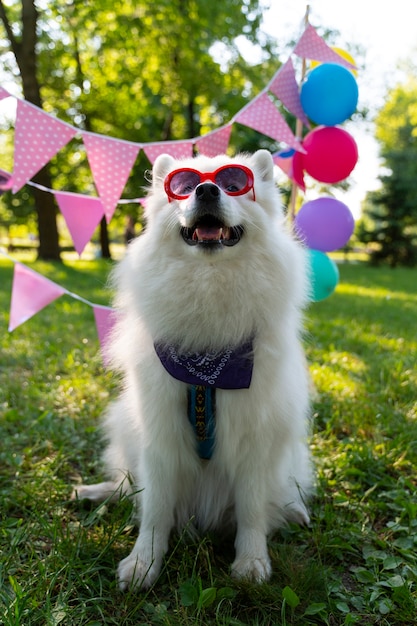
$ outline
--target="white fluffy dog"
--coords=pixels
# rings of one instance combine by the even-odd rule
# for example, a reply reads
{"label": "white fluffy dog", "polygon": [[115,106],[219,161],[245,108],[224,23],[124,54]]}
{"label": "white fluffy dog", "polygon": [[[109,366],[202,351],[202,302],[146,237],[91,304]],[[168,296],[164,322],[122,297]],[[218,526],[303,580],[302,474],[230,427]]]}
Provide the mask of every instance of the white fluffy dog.
{"label": "white fluffy dog", "polygon": [[309,417],[308,374],[300,341],[301,311],[306,301],[307,285],[304,251],[287,230],[273,176],[273,161],[268,151],[260,150],[253,155],[207,157],[178,161],[164,154],[154,162],[153,181],[146,205],[147,226],[144,234],[132,243],[114,275],[118,321],[111,349],[114,364],[124,375],[124,390],[107,415],[104,428],[109,442],[104,456],[110,480],[97,485],[76,487],[76,496],[97,501],[127,492],[133,494],[137,507],[139,535],[131,553],[119,564],[119,586],[149,587],[158,577],[172,528],[185,526],[191,519],[201,530],[230,527],[236,530],[233,576],[259,581],[267,580],[272,572],[267,546],[267,534],[291,520],[308,524],[309,518],[304,502],[311,489],[312,474],[307,443]]}

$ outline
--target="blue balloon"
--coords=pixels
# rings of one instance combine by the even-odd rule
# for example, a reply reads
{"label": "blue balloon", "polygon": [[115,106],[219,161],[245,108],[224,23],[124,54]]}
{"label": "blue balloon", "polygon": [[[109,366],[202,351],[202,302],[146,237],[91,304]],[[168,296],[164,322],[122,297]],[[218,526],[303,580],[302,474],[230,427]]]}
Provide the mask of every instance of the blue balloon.
{"label": "blue balloon", "polygon": [[316,302],[323,300],[331,295],[335,289],[339,281],[339,271],[337,265],[324,253],[320,251],[310,249],[308,251],[310,267],[310,290],[309,297],[311,301]]}
{"label": "blue balloon", "polygon": [[356,80],[351,71],[339,64],[323,63],[310,72],[301,88],[300,97],[302,106],[305,113],[312,121],[319,125],[332,126],[342,123],[351,116],[357,107],[358,97],[358,88]]}

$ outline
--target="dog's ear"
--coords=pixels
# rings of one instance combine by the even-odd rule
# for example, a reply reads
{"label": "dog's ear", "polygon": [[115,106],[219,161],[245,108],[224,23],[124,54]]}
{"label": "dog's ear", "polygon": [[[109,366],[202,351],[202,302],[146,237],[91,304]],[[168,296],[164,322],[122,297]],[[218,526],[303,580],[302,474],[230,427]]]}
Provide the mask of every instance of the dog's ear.
{"label": "dog's ear", "polygon": [[152,174],[152,178],[153,186],[161,184],[170,170],[171,170],[175,161],[174,158],[167,154],[160,154],[156,159],[153,165]]}
{"label": "dog's ear", "polygon": [[262,149],[257,151],[253,154],[251,158],[251,162],[256,170],[256,171],[260,173],[262,180],[267,181],[274,181],[274,165],[271,153],[266,150]]}

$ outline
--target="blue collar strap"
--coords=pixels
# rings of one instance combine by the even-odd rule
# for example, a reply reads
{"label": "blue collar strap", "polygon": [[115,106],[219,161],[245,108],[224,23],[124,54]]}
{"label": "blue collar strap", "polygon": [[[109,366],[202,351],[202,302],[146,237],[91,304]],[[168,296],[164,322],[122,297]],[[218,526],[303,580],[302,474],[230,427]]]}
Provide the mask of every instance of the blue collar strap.
{"label": "blue collar strap", "polygon": [[171,345],[155,343],[154,347],[163,367],[172,377],[187,384],[188,402],[188,418],[193,428],[197,442],[199,456],[203,459],[210,459],[213,453],[215,444],[215,400],[216,388],[225,389],[240,389],[249,388],[251,382],[253,366],[253,348],[252,339],[239,346],[226,348],[223,352],[214,354],[204,353],[189,353],[181,354]]}
{"label": "blue collar strap", "polygon": [[188,418],[194,430],[197,442],[199,457],[207,460],[211,458],[214,450],[215,442],[215,388],[197,385],[192,385],[188,387]]}

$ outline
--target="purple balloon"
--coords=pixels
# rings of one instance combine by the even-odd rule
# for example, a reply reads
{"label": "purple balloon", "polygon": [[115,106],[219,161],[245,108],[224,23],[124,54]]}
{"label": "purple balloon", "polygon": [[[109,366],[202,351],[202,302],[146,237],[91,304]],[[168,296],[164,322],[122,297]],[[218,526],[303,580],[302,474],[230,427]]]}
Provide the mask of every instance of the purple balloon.
{"label": "purple balloon", "polygon": [[330,252],[344,247],[349,240],[354,230],[354,220],[351,212],[347,206],[342,202],[333,198],[327,197],[323,197],[305,203],[298,212],[295,219],[295,228],[298,236],[308,248],[325,252]]}

